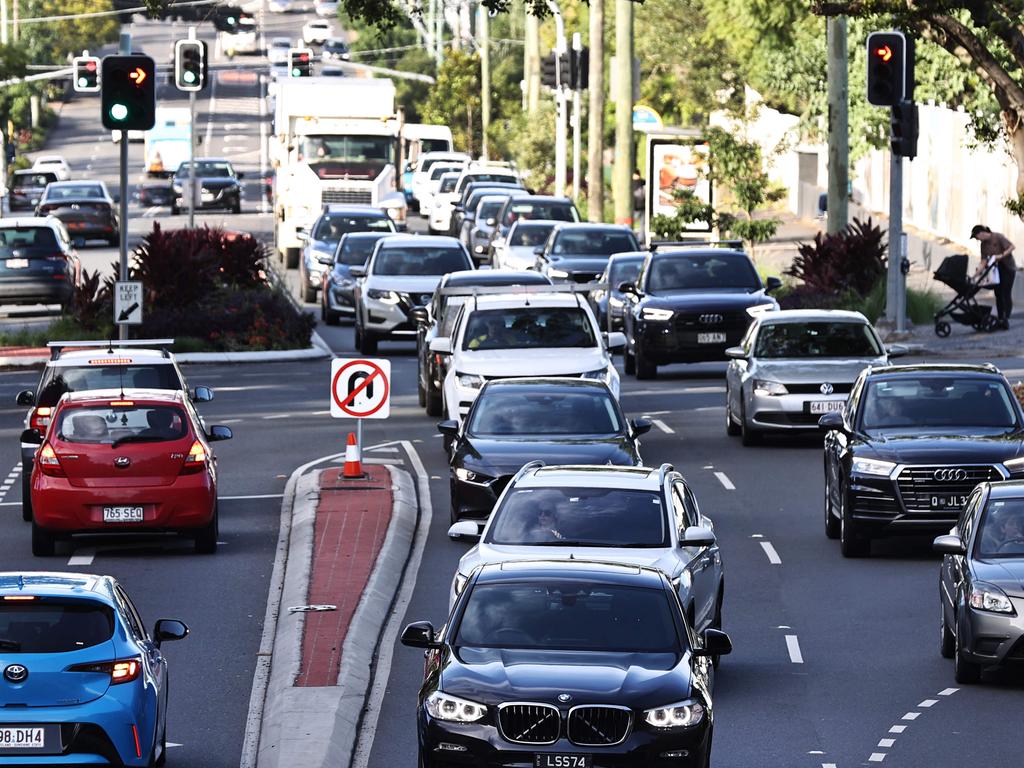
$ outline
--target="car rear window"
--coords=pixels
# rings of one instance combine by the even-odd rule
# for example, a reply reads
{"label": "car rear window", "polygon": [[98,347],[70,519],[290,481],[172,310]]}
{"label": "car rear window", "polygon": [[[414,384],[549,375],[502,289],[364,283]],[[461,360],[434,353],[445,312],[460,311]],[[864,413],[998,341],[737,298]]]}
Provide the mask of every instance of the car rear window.
{"label": "car rear window", "polygon": [[183,386],[174,366],[169,363],[150,365],[92,365],[80,367],[54,366],[46,368],[37,398],[37,405],[54,407],[64,393],[87,390],[133,388],[171,390],[181,390]]}
{"label": "car rear window", "polygon": [[61,409],[54,430],[58,440],[73,443],[118,445],[131,442],[162,442],[182,439],[188,434],[187,417],[181,408],[171,405],[110,405],[100,406],[79,406]]}
{"label": "car rear window", "polygon": [[53,255],[60,250],[55,234],[49,226],[35,226],[33,227],[10,227],[0,228],[0,258],[15,255],[23,256],[44,255]]}
{"label": "car rear window", "polygon": [[113,633],[113,611],[109,606],[96,602],[81,600],[40,599],[34,600],[0,601],[0,653],[62,653],[95,646],[110,640]]}
{"label": "car rear window", "polygon": [[78,184],[72,185],[50,186],[46,191],[44,198],[47,201],[77,198],[104,198],[103,190],[101,186],[93,184]]}
{"label": "car rear window", "polygon": [[32,174],[16,175],[13,179],[12,188],[16,189],[34,187],[44,187],[48,184],[56,180],[56,176],[52,173],[38,174]]}

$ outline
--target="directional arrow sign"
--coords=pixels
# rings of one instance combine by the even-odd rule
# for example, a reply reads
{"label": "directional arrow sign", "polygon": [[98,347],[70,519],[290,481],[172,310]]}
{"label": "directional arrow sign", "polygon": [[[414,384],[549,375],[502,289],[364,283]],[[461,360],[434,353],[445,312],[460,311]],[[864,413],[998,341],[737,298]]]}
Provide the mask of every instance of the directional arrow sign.
{"label": "directional arrow sign", "polygon": [[137,325],[142,323],[143,314],[142,307],[143,300],[142,283],[135,281],[118,281],[115,286],[114,305],[114,322],[119,325]]}
{"label": "directional arrow sign", "polygon": [[137,86],[141,85],[145,80],[147,76],[145,71],[137,66],[136,69],[129,73],[129,78],[133,80]]}

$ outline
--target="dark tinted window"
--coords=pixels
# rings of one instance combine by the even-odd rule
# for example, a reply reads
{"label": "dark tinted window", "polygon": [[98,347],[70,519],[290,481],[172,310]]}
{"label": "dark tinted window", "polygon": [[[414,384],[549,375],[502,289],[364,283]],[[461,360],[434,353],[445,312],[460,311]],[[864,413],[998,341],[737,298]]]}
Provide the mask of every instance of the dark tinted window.
{"label": "dark tinted window", "polygon": [[[196,176],[213,177],[233,177],[234,173],[230,164],[226,162],[200,161],[194,163]],[[179,167],[175,175],[181,179],[187,178],[189,173],[189,168],[188,163],[182,163]]]}
{"label": "dark tinted window", "polygon": [[758,333],[754,354],[758,357],[769,358],[865,357],[881,356],[883,352],[869,327],[864,323],[841,322],[809,322],[805,323],[779,322],[762,325]]}
{"label": "dark tinted window", "polygon": [[130,442],[161,442],[182,439],[188,434],[187,419],[183,411],[175,406],[140,405],[136,406],[86,406],[66,408],[61,411],[55,428],[58,439],[73,443],[96,444],[100,443],[117,445]]}
{"label": "dark tinted window", "polygon": [[975,549],[974,556],[979,558],[996,557],[1010,557],[1021,558],[1024,554],[1024,498],[1014,498],[994,499],[990,498],[983,517]]}
{"label": "dark tinted window", "polygon": [[978,377],[924,376],[920,378],[898,377],[870,381],[862,399],[862,426],[867,431],[911,427],[918,429],[941,428],[960,430],[969,427],[1011,429],[1017,425],[1016,414],[1011,403],[1012,394],[1001,381]]}
{"label": "dark tinted window", "polygon": [[634,282],[638,276],[643,264],[643,258],[636,259],[617,259],[610,265],[610,269],[608,281],[613,290],[623,282]]}
{"label": "dark tinted window", "polygon": [[438,180],[443,174],[451,172],[459,167],[447,164],[439,165],[435,162],[431,168],[429,178],[432,180]]}
{"label": "dark tinted window", "polygon": [[652,261],[646,287],[650,292],[681,290],[735,288],[753,291],[761,287],[757,274],[747,256],[724,253],[720,254],[673,254],[656,257]]}
{"label": "dark tinted window", "polygon": [[48,186],[44,194],[44,200],[48,201],[77,198],[94,198],[103,199],[104,195],[102,187],[97,184],[77,184],[73,185],[54,185]]}
{"label": "dark tinted window", "polygon": [[324,214],[318,221],[312,235],[315,240],[336,244],[343,234],[368,231],[389,232],[395,231],[391,221],[387,216],[362,215]]}
{"label": "dark tinted window", "polygon": [[60,250],[56,237],[52,229],[47,226],[30,226],[15,228],[0,228],[0,258],[16,255],[24,256],[41,255],[52,255]]}
{"label": "dark tinted window", "polygon": [[33,174],[19,174],[14,176],[12,186],[15,189],[33,187],[44,187],[51,182],[56,181],[56,176],[51,173],[35,173]]}
{"label": "dark tinted window", "polygon": [[182,385],[174,366],[169,364],[157,365],[100,365],[77,368],[73,367],[50,367],[46,369],[37,400],[39,406],[54,406],[65,392],[104,389],[135,388],[180,390]]}
{"label": "dark tinted window", "polygon": [[519,219],[551,220],[571,222],[580,221],[575,207],[571,203],[565,202],[522,202],[520,203],[513,203],[505,213],[503,224],[507,225]]}
{"label": "dark tinted window", "polygon": [[365,265],[379,239],[387,235],[383,234],[377,237],[354,237],[346,238],[340,246],[336,256],[336,262],[344,265],[353,266]]}
{"label": "dark tinted window", "polygon": [[510,235],[509,246],[534,246],[539,247],[544,244],[555,225],[553,224],[526,224],[521,221]]}
{"label": "dark tinted window", "polygon": [[635,250],[639,247],[635,238],[630,233],[619,231],[565,231],[557,234],[552,250],[553,254],[567,255],[608,256],[614,253]]}
{"label": "dark tinted window", "polygon": [[566,435],[612,435],[621,432],[621,425],[615,404],[609,393],[593,388],[577,391],[526,391],[520,387],[490,388],[475,403],[469,427],[470,434],[481,436],[505,436],[531,434],[551,436]]}
{"label": "dark tinted window", "polygon": [[439,193],[450,193],[454,191],[457,180],[457,176],[453,176],[446,179],[442,179],[439,189]]}
{"label": "dark tinted window", "polygon": [[440,152],[451,151],[451,144],[447,139],[429,138],[422,138],[420,142],[421,151],[425,153],[430,152]]}
{"label": "dark tinted window", "polygon": [[569,542],[579,546],[622,547],[656,547],[669,546],[669,532],[660,496],[655,492],[606,488],[516,488],[504,499],[486,541],[493,544],[567,546]]}
{"label": "dark tinted window", "polygon": [[41,599],[37,601],[0,601],[0,653],[62,653],[91,647],[110,640],[113,633],[113,609],[100,603],[85,601],[65,601],[54,599]]}
{"label": "dark tinted window", "polygon": [[583,310],[575,307],[555,308],[516,307],[504,309],[474,311],[469,317],[463,337],[463,350],[489,350],[528,347],[550,348],[561,347],[594,347],[596,342],[591,323]]}
{"label": "dark tinted window", "polygon": [[680,642],[668,598],[662,590],[573,581],[519,582],[477,585],[470,595],[453,644],[461,646],[532,649],[676,653],[680,652]]}
{"label": "dark tinted window", "polygon": [[500,210],[504,201],[500,200],[491,201],[485,200],[480,203],[477,209],[477,219],[484,222],[486,219],[496,217]]}
{"label": "dark tinted window", "polygon": [[450,247],[411,247],[409,248],[381,248],[374,261],[373,274],[385,276],[439,276],[452,272],[472,268],[462,250]]}

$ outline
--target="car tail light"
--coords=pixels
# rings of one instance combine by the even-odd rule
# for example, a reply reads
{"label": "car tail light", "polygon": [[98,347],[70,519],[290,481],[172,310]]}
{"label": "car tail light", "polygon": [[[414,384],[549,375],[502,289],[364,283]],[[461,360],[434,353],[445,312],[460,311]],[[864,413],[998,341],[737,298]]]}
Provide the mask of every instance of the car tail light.
{"label": "car tail light", "polygon": [[53,407],[37,406],[33,411],[30,417],[30,428],[38,430],[41,434],[45,432],[50,422],[53,412]]}
{"label": "car tail light", "polygon": [[97,662],[74,665],[68,668],[68,672],[88,672],[106,674],[110,675],[110,684],[113,685],[131,682],[139,678],[142,669],[141,660],[137,657],[104,662]]}
{"label": "car tail light", "polygon": [[195,440],[192,445],[182,467],[181,474],[190,474],[200,472],[206,467],[208,456],[206,449],[200,441]]}
{"label": "car tail light", "polygon": [[38,461],[41,471],[48,476],[63,477],[65,473],[53,448],[49,443],[45,443],[40,450],[38,456]]}

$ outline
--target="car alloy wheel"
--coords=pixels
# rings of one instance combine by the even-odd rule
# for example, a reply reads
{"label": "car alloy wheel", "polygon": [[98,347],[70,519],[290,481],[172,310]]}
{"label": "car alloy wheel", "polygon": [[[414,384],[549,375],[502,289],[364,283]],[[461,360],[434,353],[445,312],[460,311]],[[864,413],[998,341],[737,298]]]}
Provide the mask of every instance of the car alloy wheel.
{"label": "car alloy wheel", "polygon": [[981,673],[981,665],[970,661],[965,658],[964,651],[961,645],[961,638],[965,631],[958,621],[955,639],[954,664],[954,674],[956,682],[964,684],[973,684],[980,681]]}
{"label": "car alloy wheel", "polygon": [[725,409],[726,413],[726,434],[731,437],[739,436],[740,432],[740,428],[734,421],[731,409],[731,391],[727,386],[726,397],[726,405]]}

